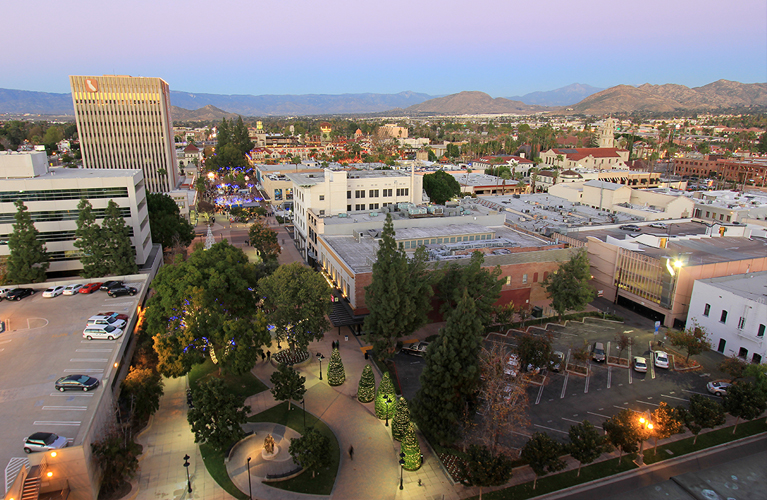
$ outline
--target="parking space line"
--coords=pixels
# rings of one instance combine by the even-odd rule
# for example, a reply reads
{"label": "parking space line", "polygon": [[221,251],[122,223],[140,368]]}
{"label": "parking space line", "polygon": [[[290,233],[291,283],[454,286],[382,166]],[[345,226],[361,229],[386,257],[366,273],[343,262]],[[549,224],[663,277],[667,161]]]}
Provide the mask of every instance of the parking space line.
{"label": "parking space line", "polygon": [[515,434],[528,438],[528,439],[532,437],[532,435],[529,435],[527,434],[514,431],[511,431],[511,434]]}
{"label": "parking space line", "polygon": [[639,400],[635,400],[636,402],[644,404],[652,405],[657,407],[660,404],[657,404],[649,402]]}
{"label": "parking space line", "polygon": [[534,426],[540,428],[548,430],[555,432],[558,432],[564,434],[569,435],[569,432],[563,431],[556,429],[543,426],[542,426],[538,424],[534,424]]}
{"label": "parking space line", "polygon": [[588,393],[589,384],[590,378],[590,374],[591,372],[589,368],[586,378],[586,380],[584,390],[584,394]]}
{"label": "parking space line", "polygon": [[76,352],[111,352],[114,350],[112,349],[77,349]]}
{"label": "parking space line", "polygon": [[540,400],[541,399],[544,387],[544,385],[541,385],[538,393],[537,398],[535,402],[536,405],[539,404]]}
{"label": "parking space line", "polygon": [[12,340],[7,340],[0,342],[0,344],[3,344],[12,342]]}
{"label": "parking space line", "polygon": [[81,421],[35,421],[32,425],[55,426],[77,426],[81,425]]}
{"label": "parking space line", "polygon": [[[572,422],[578,424],[582,423],[583,422],[569,419],[562,417],[562,420],[569,421],[567,422]],[[594,425],[594,427],[598,429],[602,430],[604,429],[600,426]]]}
{"label": "parking space line", "polygon": [[104,372],[104,369],[67,369],[63,370],[66,373],[97,373]]}
{"label": "parking space line", "polygon": [[714,398],[716,396],[706,393],[704,393],[682,389],[683,392],[687,392],[688,393],[702,395]]}
{"label": "parking space line", "polygon": [[608,419],[612,417],[604,415],[591,412],[587,412],[587,414],[588,414]]}
{"label": "parking space line", "polygon": [[62,411],[66,410],[73,411],[85,411],[89,408],[86,406],[43,406],[42,409],[45,410]]}
{"label": "parking space line", "polygon": [[633,384],[632,371],[631,365],[632,355],[632,347],[629,343],[628,350],[628,358],[629,366],[628,368],[629,384]]}
{"label": "parking space line", "polygon": [[651,379],[655,379],[656,376],[654,362],[654,353],[652,349],[652,341],[648,341],[649,349],[650,357],[649,355],[649,360],[651,375]]}
{"label": "parking space line", "polygon": [[608,366],[608,372],[607,387],[608,389],[611,388],[611,383],[612,367],[610,366]]}
{"label": "parking space line", "polygon": [[612,406],[615,408],[617,408],[623,410],[627,410],[628,408],[620,406],[614,405]]}
{"label": "parking space line", "polygon": [[70,362],[99,362],[101,363],[106,362],[109,360],[106,358],[74,358],[70,359]]}
{"label": "parking space line", "polygon": [[690,400],[683,398],[681,398],[669,395],[663,394],[661,394],[661,397],[669,398],[687,402]]}
{"label": "parking space line", "polygon": [[566,373],[563,386],[560,397],[561,399],[565,397],[567,385],[569,378],[569,373],[570,372]]}

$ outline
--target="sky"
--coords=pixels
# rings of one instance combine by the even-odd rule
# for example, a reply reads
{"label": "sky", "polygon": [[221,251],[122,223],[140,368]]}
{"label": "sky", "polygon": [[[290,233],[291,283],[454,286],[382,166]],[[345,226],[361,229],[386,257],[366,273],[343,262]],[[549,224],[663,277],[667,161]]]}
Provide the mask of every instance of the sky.
{"label": "sky", "polygon": [[0,69],[0,88],[65,93],[70,92],[68,76],[113,74],[164,78],[173,90],[195,93],[266,95],[418,92],[435,96],[471,90],[485,92],[494,97],[508,97],[580,83],[605,88],[621,84],[633,85],[674,83],[694,87],[725,79],[744,83],[767,82],[767,0],[644,0],[640,1],[574,0],[391,0],[387,1],[307,0],[254,1],[250,0],[130,0],[126,2],[85,0],[24,0],[4,4],[0,46],[5,48]]}

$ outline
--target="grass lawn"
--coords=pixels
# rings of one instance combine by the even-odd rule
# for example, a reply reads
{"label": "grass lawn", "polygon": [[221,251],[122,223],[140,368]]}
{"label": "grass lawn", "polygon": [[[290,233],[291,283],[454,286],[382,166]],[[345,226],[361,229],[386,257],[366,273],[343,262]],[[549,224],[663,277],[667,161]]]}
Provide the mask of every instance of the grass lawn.
{"label": "grass lawn", "polygon": [[[306,428],[314,426],[330,440],[329,458],[329,466],[318,472],[313,479],[311,472],[307,471],[292,479],[268,484],[276,488],[299,493],[322,495],[330,495],[337,475],[340,461],[340,451],[338,443],[334,434],[323,422],[307,412],[306,417]],[[249,422],[269,422],[281,424],[291,428],[304,435],[304,414],[300,405],[293,404],[292,409],[288,412],[288,403],[284,402],[277,406],[256,415],[249,417]]]}
{"label": "grass lawn", "polygon": [[265,385],[249,372],[242,375],[227,374],[223,376],[219,376],[218,366],[208,358],[204,363],[193,367],[189,374],[189,382],[190,386],[195,386],[199,381],[204,380],[209,377],[214,377],[221,378],[230,392],[244,398],[261,392],[267,389]]}
{"label": "grass lawn", "polygon": [[224,461],[225,456],[223,451],[218,451],[205,444],[201,444],[200,449],[206,468],[213,479],[226,491],[231,495],[239,500],[244,500],[248,498],[248,495],[239,490],[234,484],[228,474],[226,468]]}

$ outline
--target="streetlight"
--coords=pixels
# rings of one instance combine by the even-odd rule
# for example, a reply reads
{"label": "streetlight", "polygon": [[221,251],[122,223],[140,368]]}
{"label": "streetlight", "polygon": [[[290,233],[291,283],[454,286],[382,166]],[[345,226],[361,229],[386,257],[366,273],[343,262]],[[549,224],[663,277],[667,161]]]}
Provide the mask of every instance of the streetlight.
{"label": "streetlight", "polygon": [[192,494],[192,490],[189,473],[189,468],[190,464],[189,462],[190,456],[187,454],[185,454],[184,459],[184,464],[183,464],[186,469],[188,482],[188,492]]}
{"label": "streetlight", "polygon": [[401,467],[401,472],[399,489],[403,491],[403,471],[405,463],[405,454],[406,453],[402,452],[399,454],[400,458],[399,463]]}
{"label": "streetlight", "polygon": [[639,467],[643,465],[643,447],[645,439],[646,439],[644,431],[652,431],[653,425],[650,419],[649,414],[646,419],[643,415],[639,419],[639,423],[642,429],[642,432],[640,438],[640,448],[636,463]]}
{"label": "streetlight", "polygon": [[251,459],[250,455],[247,459],[248,480],[249,490],[249,500],[252,500],[251,478],[250,473],[250,465]]}
{"label": "streetlight", "polygon": [[306,427],[306,418],[305,401],[305,397],[301,402],[303,410],[303,415],[304,431],[305,433]]}
{"label": "streetlight", "polygon": [[320,365],[319,381],[320,380],[322,380],[322,360],[324,359],[324,355],[320,354],[322,353],[317,353],[316,355],[319,361]]}
{"label": "streetlight", "polygon": [[389,405],[392,401],[390,397],[388,396],[387,396],[385,401],[386,405],[386,419],[385,426],[389,426],[388,419],[388,411]]}

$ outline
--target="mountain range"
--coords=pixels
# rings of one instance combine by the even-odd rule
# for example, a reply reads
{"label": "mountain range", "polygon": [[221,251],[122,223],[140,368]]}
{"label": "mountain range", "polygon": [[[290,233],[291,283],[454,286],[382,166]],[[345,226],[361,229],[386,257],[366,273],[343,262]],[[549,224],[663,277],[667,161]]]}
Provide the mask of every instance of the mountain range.
{"label": "mountain range", "polygon": [[[379,94],[371,93],[334,95],[324,94],[296,95],[233,95],[199,94],[177,91],[171,91],[174,121],[219,120],[223,117],[244,116],[292,116],[402,113],[407,115],[516,114],[551,113],[602,115],[612,113],[698,111],[714,111],[718,109],[767,107],[767,83],[746,84],[725,80],[720,80],[704,86],[691,88],[676,84],[628,86],[620,85],[603,90],[585,84],[574,84],[548,92],[535,92],[516,98],[493,98],[484,92],[466,91],[446,96],[436,96],[408,91],[395,94]],[[27,114],[73,116],[72,95],[18,90],[0,89],[0,113],[15,115]]]}

